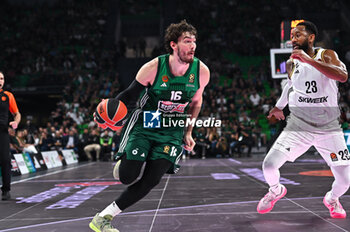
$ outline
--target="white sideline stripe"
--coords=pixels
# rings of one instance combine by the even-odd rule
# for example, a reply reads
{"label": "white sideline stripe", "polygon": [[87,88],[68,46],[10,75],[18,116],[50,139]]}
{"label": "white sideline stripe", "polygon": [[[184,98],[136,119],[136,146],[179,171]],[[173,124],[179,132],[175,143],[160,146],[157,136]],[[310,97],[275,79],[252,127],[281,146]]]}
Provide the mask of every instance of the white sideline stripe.
{"label": "white sideline stripe", "polygon": [[90,164],[85,164],[69,168],[61,170],[59,170],[52,172],[40,175],[34,176],[35,177],[30,177],[20,180],[11,182],[12,185],[15,184],[24,182],[29,180],[36,179],[41,177],[48,176],[59,173],[75,169],[87,166],[94,164],[96,163],[88,163]]}
{"label": "white sideline stripe", "polygon": [[230,158],[229,161],[239,164],[241,164],[243,163],[239,161],[232,158]]}

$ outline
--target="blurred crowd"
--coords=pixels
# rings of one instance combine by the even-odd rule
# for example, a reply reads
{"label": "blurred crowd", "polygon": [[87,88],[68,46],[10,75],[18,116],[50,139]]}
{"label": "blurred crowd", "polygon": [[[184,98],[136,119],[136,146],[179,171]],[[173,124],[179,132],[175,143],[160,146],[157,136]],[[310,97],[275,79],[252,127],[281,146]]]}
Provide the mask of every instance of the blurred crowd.
{"label": "blurred crowd", "polygon": [[[3,22],[0,26],[3,35],[1,39],[0,68],[4,70],[11,85],[39,84],[46,85],[64,83],[63,95],[52,112],[50,118],[46,125],[35,125],[29,120],[17,131],[9,130],[11,137],[11,149],[13,153],[44,151],[69,148],[74,150],[79,154],[80,160],[109,160],[118,148],[121,132],[101,131],[92,120],[92,115],[100,99],[115,97],[120,90],[119,76],[116,64],[119,58],[125,54],[125,45],[122,41],[112,49],[103,47],[103,35],[107,18],[107,1],[57,1],[54,7],[43,5],[39,7],[15,6],[6,5],[0,9],[1,18]],[[260,60],[257,65],[246,65],[235,61],[232,57],[255,57],[266,56],[271,48],[279,47],[279,25],[283,18],[280,3],[260,0],[254,2],[257,7],[253,8],[244,1],[186,1],[178,0],[178,15],[180,19],[185,18],[198,29],[198,57],[208,65],[211,71],[211,80],[204,93],[203,106],[200,114],[200,118],[214,117],[223,121],[221,128],[195,128],[193,135],[197,144],[195,150],[187,155],[200,158],[222,156],[251,156],[252,150],[266,147],[279,130],[281,125],[267,120],[266,115],[276,102],[281,92],[280,80],[271,79],[269,60],[265,59]],[[349,129],[350,113],[350,87],[348,82],[340,85],[340,104],[342,111],[341,121],[343,129]],[[141,10],[136,7],[130,8],[124,7],[122,13],[131,15]],[[144,41],[138,39],[140,56],[144,56]],[[157,48],[152,55],[161,55],[164,51]],[[349,64],[350,58],[339,57]],[[336,51],[345,55],[347,51]]]}

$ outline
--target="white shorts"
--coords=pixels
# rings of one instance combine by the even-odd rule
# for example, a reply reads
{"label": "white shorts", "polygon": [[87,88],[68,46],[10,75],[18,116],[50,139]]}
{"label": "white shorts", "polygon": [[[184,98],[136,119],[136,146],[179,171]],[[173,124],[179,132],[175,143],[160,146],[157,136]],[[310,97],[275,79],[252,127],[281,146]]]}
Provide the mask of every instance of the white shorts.
{"label": "white shorts", "polygon": [[294,162],[297,158],[304,154],[311,146],[314,146],[329,166],[350,165],[350,155],[345,141],[344,134],[342,130],[325,131],[323,132],[317,129],[316,127],[314,131],[301,129],[299,122],[292,120],[288,120],[286,127],[281,134],[277,139],[271,149],[276,149],[282,152],[288,156],[288,161]]}

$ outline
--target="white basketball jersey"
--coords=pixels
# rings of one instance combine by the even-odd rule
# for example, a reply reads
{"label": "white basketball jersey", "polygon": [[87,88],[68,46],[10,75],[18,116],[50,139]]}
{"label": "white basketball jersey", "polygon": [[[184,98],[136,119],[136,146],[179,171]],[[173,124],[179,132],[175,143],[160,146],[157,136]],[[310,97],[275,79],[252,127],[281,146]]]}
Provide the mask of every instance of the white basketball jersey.
{"label": "white basketball jersey", "polygon": [[[327,77],[311,65],[295,59],[293,59],[293,69],[291,75],[292,88],[289,94],[288,102],[291,113],[298,118],[315,126],[321,126],[333,121],[340,116],[340,111],[338,105],[338,85],[337,81]],[[326,49],[318,48],[315,51],[314,60],[323,61],[323,54]]]}

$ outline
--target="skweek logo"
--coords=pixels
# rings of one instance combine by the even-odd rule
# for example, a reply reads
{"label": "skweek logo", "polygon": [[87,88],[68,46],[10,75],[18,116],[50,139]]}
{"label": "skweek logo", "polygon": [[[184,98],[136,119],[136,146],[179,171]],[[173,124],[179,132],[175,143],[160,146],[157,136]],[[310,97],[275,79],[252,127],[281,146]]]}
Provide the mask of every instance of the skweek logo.
{"label": "skweek logo", "polygon": [[161,113],[157,110],[158,111],[144,111],[143,114],[143,127],[146,128],[160,128],[161,126],[161,121],[160,117]]}

